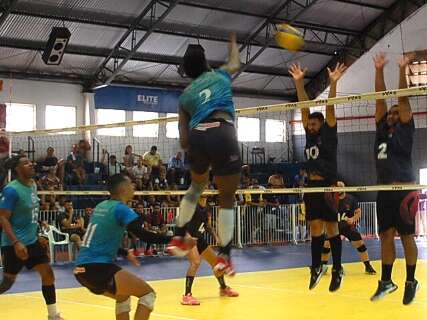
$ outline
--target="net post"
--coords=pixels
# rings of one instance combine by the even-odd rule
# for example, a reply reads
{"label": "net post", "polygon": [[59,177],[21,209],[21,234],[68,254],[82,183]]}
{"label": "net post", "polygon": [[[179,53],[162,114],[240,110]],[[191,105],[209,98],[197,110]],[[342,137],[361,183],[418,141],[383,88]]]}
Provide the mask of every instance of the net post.
{"label": "net post", "polygon": [[237,234],[237,247],[239,248],[243,248],[242,241],[241,224],[241,206],[236,206],[236,216]]}
{"label": "net post", "polygon": [[295,204],[291,204],[291,218],[292,236],[292,242],[293,244],[297,244],[297,238],[296,231],[297,233],[296,216],[296,208]]}

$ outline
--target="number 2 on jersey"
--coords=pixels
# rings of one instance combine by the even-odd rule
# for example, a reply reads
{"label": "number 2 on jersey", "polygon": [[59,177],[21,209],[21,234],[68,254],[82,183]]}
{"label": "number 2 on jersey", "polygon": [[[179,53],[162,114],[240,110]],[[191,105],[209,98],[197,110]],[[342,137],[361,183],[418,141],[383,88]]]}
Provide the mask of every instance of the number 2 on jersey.
{"label": "number 2 on jersey", "polygon": [[200,97],[204,99],[203,100],[202,104],[204,104],[208,102],[209,101],[212,94],[211,90],[210,89],[206,89],[202,91],[199,94]]}
{"label": "number 2 on jersey", "polygon": [[85,247],[89,247],[95,232],[97,227],[97,224],[94,224],[90,223],[87,228],[87,230],[85,234],[82,242],[82,246]]}
{"label": "number 2 on jersey", "polygon": [[387,159],[387,143],[381,143],[378,147],[378,157],[377,155],[378,160],[382,160]]}

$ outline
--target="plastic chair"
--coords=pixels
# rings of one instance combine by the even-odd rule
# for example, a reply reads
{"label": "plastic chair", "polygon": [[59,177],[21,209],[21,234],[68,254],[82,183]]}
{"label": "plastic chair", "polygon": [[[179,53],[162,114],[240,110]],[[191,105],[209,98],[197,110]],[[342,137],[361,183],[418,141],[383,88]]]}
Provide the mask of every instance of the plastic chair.
{"label": "plastic chair", "polygon": [[[72,260],[72,244],[69,239],[69,234],[65,233],[62,232],[55,227],[51,225],[49,225],[49,229],[47,231],[47,235],[49,240],[50,262],[53,263],[55,262],[55,246],[60,246],[65,245],[67,246],[68,256],[68,261],[71,262]],[[56,240],[55,235],[58,235],[64,237],[64,240],[60,241]]]}

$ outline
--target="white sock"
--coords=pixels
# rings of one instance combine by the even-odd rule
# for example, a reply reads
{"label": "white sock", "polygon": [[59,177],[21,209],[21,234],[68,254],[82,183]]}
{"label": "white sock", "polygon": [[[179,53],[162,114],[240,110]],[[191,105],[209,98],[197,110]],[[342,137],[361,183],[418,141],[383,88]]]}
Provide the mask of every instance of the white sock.
{"label": "white sock", "polygon": [[190,187],[181,201],[180,205],[179,214],[177,217],[177,226],[182,228],[191,220],[194,214],[199,199],[205,188],[205,185],[203,185],[192,183]]}
{"label": "white sock", "polygon": [[220,208],[218,216],[218,236],[220,241],[220,245],[224,247],[232,241],[234,232],[234,209],[228,209]]}
{"label": "white sock", "polygon": [[55,317],[58,313],[57,307],[56,303],[54,304],[47,305],[47,308],[49,317]]}

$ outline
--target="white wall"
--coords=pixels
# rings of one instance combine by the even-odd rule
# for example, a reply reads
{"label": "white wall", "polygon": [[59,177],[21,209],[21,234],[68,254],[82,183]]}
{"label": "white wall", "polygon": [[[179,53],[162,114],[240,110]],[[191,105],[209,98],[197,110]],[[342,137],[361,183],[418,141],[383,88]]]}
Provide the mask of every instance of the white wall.
{"label": "white wall", "polygon": [[[85,118],[85,96],[80,85],[67,84],[38,81],[4,79],[3,90],[0,94],[0,103],[12,102],[36,105],[36,129],[45,129],[45,105],[75,106],[77,111],[77,125],[89,124]],[[92,137],[96,135],[101,143],[100,149],[105,148],[111,153],[121,158],[127,144],[133,145],[135,153],[141,153],[148,151],[151,145],[157,145],[164,161],[166,161],[179,150],[179,144],[177,139],[166,138],[166,126],[160,123],[159,134],[158,138],[137,138],[131,136],[131,130],[127,130],[127,137],[120,137],[98,136],[92,131]],[[36,159],[44,155],[47,147],[52,145],[56,150],[57,157],[65,157],[69,154],[72,144],[77,142],[84,137],[83,133],[75,135],[54,135],[34,136],[36,152],[35,157]],[[265,118],[285,120],[289,121],[291,117],[289,112],[284,113],[262,114],[253,115],[253,117],[261,118],[261,142],[247,143],[248,147],[259,146],[266,148],[267,157],[271,156],[277,159],[287,159],[288,149],[288,143],[265,143]],[[241,108],[283,103],[283,101],[275,100],[235,97],[236,108]],[[13,138],[13,150],[27,149],[27,137]],[[91,125],[96,123],[93,95],[88,94],[90,109],[88,113]],[[132,120],[132,112],[126,112],[126,120]]]}
{"label": "white wall", "polygon": [[[348,95],[375,91],[374,85],[375,75],[375,71],[372,59],[375,54],[379,52],[385,52],[388,58],[389,62],[385,69],[385,77],[387,89],[394,89],[398,88],[398,68],[397,63],[403,52],[408,52],[427,49],[427,5],[425,5],[413,14],[387,34],[374,46],[354,63],[349,68],[339,82],[337,90],[339,95]],[[336,107],[336,112],[338,117],[358,116],[368,116],[374,114],[375,106],[375,101],[368,103],[355,103],[348,106],[340,106]],[[338,123],[338,132],[366,131],[375,131],[375,124],[373,119],[362,120],[342,121]],[[422,97],[417,97],[412,100],[412,105],[413,111],[427,111],[427,99]],[[427,127],[426,116],[415,116],[415,120],[417,128],[423,128]],[[294,126],[294,135],[303,134],[302,126],[299,124]],[[323,98],[328,96],[329,88],[318,97]],[[300,120],[301,116],[300,112],[295,112],[295,120]],[[389,99],[389,105],[396,102]]]}

